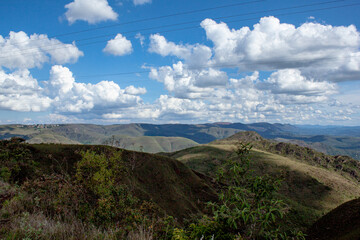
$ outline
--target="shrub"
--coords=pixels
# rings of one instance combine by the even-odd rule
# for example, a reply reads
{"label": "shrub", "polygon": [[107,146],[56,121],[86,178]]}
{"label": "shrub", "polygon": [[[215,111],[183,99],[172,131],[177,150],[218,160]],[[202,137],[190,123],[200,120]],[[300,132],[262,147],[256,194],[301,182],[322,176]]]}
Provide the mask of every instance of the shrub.
{"label": "shrub", "polygon": [[27,179],[27,178],[31,177],[35,174],[38,163],[34,161],[30,150],[28,149],[26,144],[22,143],[22,139],[18,138],[15,138],[11,140],[1,140],[0,143],[0,177],[3,181],[14,183],[16,182],[21,183]]}
{"label": "shrub", "polygon": [[281,223],[286,213],[287,207],[282,200],[276,199],[276,194],[282,181],[278,178],[273,178],[267,175],[261,176],[256,176],[250,169],[250,163],[249,154],[252,147],[248,144],[239,143],[238,147],[236,151],[237,159],[230,159],[219,169],[216,180],[224,186],[219,194],[219,202],[211,202],[208,204],[212,210],[212,216],[205,216],[200,220],[188,226],[188,230],[178,230],[173,233],[179,239],[209,239],[304,239],[303,232],[285,232],[282,228]]}

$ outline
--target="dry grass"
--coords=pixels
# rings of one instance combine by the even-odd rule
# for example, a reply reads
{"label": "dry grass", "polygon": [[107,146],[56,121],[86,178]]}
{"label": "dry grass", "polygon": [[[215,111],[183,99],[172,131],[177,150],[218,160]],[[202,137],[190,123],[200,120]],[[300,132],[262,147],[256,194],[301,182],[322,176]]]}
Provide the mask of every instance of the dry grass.
{"label": "dry grass", "polygon": [[151,229],[149,229],[142,225],[140,225],[136,231],[134,231],[130,232],[127,238],[129,240],[153,240],[153,233]]}
{"label": "dry grass", "polygon": [[200,158],[207,157],[207,155],[203,153],[196,153],[192,154],[189,154],[179,157],[178,160],[184,163],[188,162],[190,160],[196,158]]}
{"label": "dry grass", "polygon": [[36,205],[36,198],[16,187],[2,181],[0,181],[0,238],[3,239],[81,239],[117,239],[118,235],[116,231],[103,231],[91,225],[86,225],[74,216],[67,216],[67,221],[65,222],[55,216],[55,218],[51,218],[45,215]]}
{"label": "dry grass", "polygon": [[348,179],[336,172],[320,167],[313,166],[305,163],[300,162],[297,160],[285,157],[255,149],[253,150],[256,152],[262,153],[264,157],[264,160],[281,167],[287,167],[289,170],[299,172],[309,176],[315,179],[324,185],[330,187],[330,190],[327,195],[325,195],[323,199],[319,199],[319,203],[323,208],[328,210],[332,209],[345,202],[351,200],[355,198],[360,197],[360,185]]}
{"label": "dry grass", "polygon": [[[360,185],[336,172],[322,167],[313,166],[293,158],[286,157],[253,148],[252,151],[258,156],[260,156],[259,160],[272,165],[278,168],[285,168],[290,171],[294,171],[305,175],[315,179],[322,184],[329,187],[330,191],[324,196],[320,199],[316,200],[318,201],[317,205],[321,206],[325,211],[328,211],[347,201],[351,200],[355,198],[360,197]],[[228,151],[232,149],[236,149],[234,145],[212,144],[211,146],[220,149]]]}

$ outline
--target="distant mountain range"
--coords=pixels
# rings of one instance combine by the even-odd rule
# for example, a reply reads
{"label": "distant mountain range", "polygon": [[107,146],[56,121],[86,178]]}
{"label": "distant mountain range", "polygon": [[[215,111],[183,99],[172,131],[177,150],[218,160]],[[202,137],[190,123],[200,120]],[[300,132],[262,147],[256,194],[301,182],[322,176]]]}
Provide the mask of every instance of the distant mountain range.
{"label": "distant mountain range", "polygon": [[255,131],[263,137],[277,141],[288,142],[312,148],[327,154],[334,155],[347,155],[360,160],[360,127],[332,126],[320,126],[261,123],[244,124],[242,123],[223,123],[193,124],[132,124],[110,125],[76,124],[22,125],[4,125],[0,126],[0,139],[6,139],[16,136],[24,138],[30,143],[55,143],[78,144],[105,144],[125,148],[131,150],[139,150],[147,152],[168,152],[175,151],[200,144],[205,144],[215,140],[222,139],[241,131]]}

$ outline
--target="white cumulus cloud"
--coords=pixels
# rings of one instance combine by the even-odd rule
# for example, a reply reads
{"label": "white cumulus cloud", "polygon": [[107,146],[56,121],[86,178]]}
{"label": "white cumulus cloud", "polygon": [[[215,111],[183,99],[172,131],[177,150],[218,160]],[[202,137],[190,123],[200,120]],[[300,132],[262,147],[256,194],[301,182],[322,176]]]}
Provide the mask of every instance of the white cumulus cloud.
{"label": "white cumulus cloud", "polygon": [[301,95],[308,96],[327,96],[336,93],[336,84],[323,81],[319,82],[313,79],[309,79],[303,76],[302,75],[300,70],[296,69],[286,69],[273,72],[271,76],[262,83],[258,84],[262,89],[269,90],[275,94]]}
{"label": "white cumulus cloud", "polygon": [[45,34],[33,34],[29,36],[24,32],[12,32],[12,30],[7,38],[0,35],[0,67],[2,66],[11,69],[19,68],[23,69],[28,68],[40,67],[45,63],[50,62],[58,64],[73,63],[77,61],[79,57],[84,56],[83,52],[76,47],[75,43],[69,44],[65,44],[54,38],[50,39]]}
{"label": "white cumulus cloud", "polygon": [[[158,81],[164,83],[165,87],[169,92],[173,93],[175,97],[182,98],[188,98],[192,99],[199,98],[207,98],[211,97],[215,94],[214,88],[223,89],[227,83],[228,78],[226,73],[212,68],[207,68],[199,70],[193,69],[189,69],[187,65],[180,61],[170,67],[171,66],[165,66],[157,69],[152,67],[149,77]],[[221,90],[220,90],[215,93],[219,95]]]}
{"label": "white cumulus cloud", "polygon": [[10,74],[0,69],[0,109],[27,112],[32,111],[36,112],[41,111],[50,111],[52,114],[72,116],[76,118],[66,118],[68,119],[101,118],[102,115],[111,113],[115,111],[122,111],[123,109],[140,107],[144,104],[142,100],[138,95],[146,94],[146,89],[142,87],[136,87],[131,85],[123,89],[117,84],[112,81],[101,81],[95,84],[77,82],[72,73],[68,68],[60,65],[53,65],[50,71],[50,77],[48,81],[42,82],[43,87],[39,86],[38,81],[32,77],[29,70],[25,69],[16,70]]}
{"label": "white cumulus cloud", "polygon": [[212,56],[212,52],[210,48],[204,45],[198,44],[192,45],[188,45],[176,44],[173,42],[167,41],[165,37],[158,34],[150,35],[150,41],[149,52],[160,54],[162,56],[175,56],[181,59],[184,59],[186,63],[193,67],[200,66],[205,66]]}
{"label": "white cumulus cloud", "polygon": [[0,70],[0,109],[12,110],[15,111],[33,111],[35,112],[47,110],[50,106],[52,102],[50,98],[42,94],[43,89],[39,86],[36,79],[31,76],[29,71],[25,69],[26,70],[18,70],[12,73],[8,74],[2,70]]}
{"label": "white cumulus cloud", "polygon": [[86,21],[90,24],[94,24],[102,21],[113,20],[113,21],[117,19],[118,15],[109,5],[107,0],[75,0],[65,6],[66,10],[65,16],[69,23],[72,24],[79,20]]}
{"label": "white cumulus cloud", "polygon": [[132,85],[129,86],[125,88],[125,92],[126,94],[135,95],[142,95],[146,93],[147,92],[145,88],[139,87],[141,88],[137,88]]}
{"label": "white cumulus cloud", "polygon": [[103,50],[103,52],[117,56],[123,56],[132,53],[133,50],[131,41],[127,40],[126,37],[122,36],[122,34],[117,34],[115,38],[108,41],[106,46]]}
{"label": "white cumulus cloud", "polygon": [[57,112],[72,113],[92,112],[93,113],[103,114],[110,109],[124,108],[137,105],[142,102],[141,98],[134,93],[140,94],[147,90],[140,88],[131,87],[126,91],[125,89],[121,89],[120,86],[112,81],[102,81],[96,84],[88,84],[76,82],[71,72],[68,68],[58,65],[52,67],[49,80],[46,84],[49,94],[54,98],[53,106]]}
{"label": "white cumulus cloud", "polygon": [[[243,27],[237,30],[231,29],[224,23],[217,23],[210,19],[206,19],[200,24],[206,31],[207,38],[214,43],[214,58],[212,59],[215,64],[225,64],[245,70],[273,70],[291,68],[301,68],[313,73],[316,72],[320,75],[324,72],[324,68],[332,72],[328,77],[339,71],[344,73],[358,69],[360,65],[360,58],[354,56],[359,54],[360,39],[360,35],[354,25],[346,26],[337,26],[325,25],[309,22],[297,27],[291,24],[281,23],[276,17],[263,17],[259,23],[255,24],[252,31],[249,27]],[[352,64],[348,63],[351,58]],[[356,77],[360,77],[358,72]]]}

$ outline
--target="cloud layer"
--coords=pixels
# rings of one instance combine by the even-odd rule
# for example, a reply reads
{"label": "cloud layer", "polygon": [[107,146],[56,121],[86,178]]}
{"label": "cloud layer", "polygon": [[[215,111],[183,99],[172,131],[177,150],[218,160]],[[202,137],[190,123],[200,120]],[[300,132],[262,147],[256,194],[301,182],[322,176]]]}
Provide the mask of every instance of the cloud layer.
{"label": "cloud layer", "polygon": [[[194,119],[199,119],[218,121],[257,121],[302,122],[311,119],[343,120],[351,118],[343,113],[339,107],[329,106],[328,102],[337,101],[332,97],[339,91],[336,82],[354,80],[360,80],[360,35],[354,25],[337,27],[315,23],[305,23],[297,27],[291,24],[280,23],[279,19],[272,17],[263,17],[252,29],[245,27],[238,29],[231,29],[224,23],[218,23],[210,19],[205,19],[201,24],[208,39],[214,44],[211,48],[202,44],[179,44],[169,41],[163,36],[156,34],[150,36],[149,52],[158,54],[164,57],[173,57],[179,61],[174,64],[151,69],[149,77],[162,83],[170,94],[161,96],[158,101],[159,116],[167,116],[163,111],[173,109],[160,99],[165,99],[169,102],[177,102],[181,107],[185,101],[190,106],[202,106],[194,112]],[[227,73],[224,69],[237,69],[240,73],[253,72],[244,78],[229,78]],[[184,109],[178,109],[178,120],[183,118]],[[271,72],[267,78],[259,76],[262,71]],[[354,112],[349,110],[356,105],[346,107],[347,113],[353,116]],[[171,115],[173,120],[177,111],[173,111]]]}
{"label": "cloud layer", "polygon": [[[157,67],[147,67],[150,71],[148,78],[162,84],[165,89],[151,102],[143,102],[141,95],[152,94],[152,90],[141,87],[129,86],[122,88],[114,82],[105,80],[94,84],[77,82],[70,69],[59,64],[74,62],[84,54],[73,44],[66,45],[54,39],[49,39],[44,35],[35,35],[27,36],[24,32],[12,33],[7,38],[0,37],[0,49],[10,51],[31,47],[38,49],[36,53],[10,56],[7,60],[0,61],[0,65],[10,71],[0,70],[0,108],[17,111],[50,111],[52,118],[67,121],[78,119],[98,119],[111,122],[126,121],[137,122],[206,122],[223,121],[242,122],[261,121],[299,123],[312,123],[312,119],[329,123],[350,120],[359,115],[360,107],[357,103],[344,104],[339,97],[339,83],[349,81],[360,80],[360,35],[354,25],[337,27],[315,23],[305,23],[297,27],[291,24],[281,23],[276,17],[264,17],[251,28],[230,29],[226,24],[207,19],[201,22],[207,38],[212,43],[208,46],[204,43],[187,44],[170,41],[160,34],[154,34],[149,37],[148,53],[155,54],[170,60],[171,64]],[[117,56],[126,56],[134,51],[132,43],[121,34],[117,34],[115,38],[108,41],[102,52]],[[49,80],[39,84],[26,68],[41,67],[46,61],[56,64],[51,68]],[[39,42],[30,39],[49,41],[67,48],[59,48],[59,52],[46,50]],[[141,44],[145,41],[144,36],[138,34]]]}

